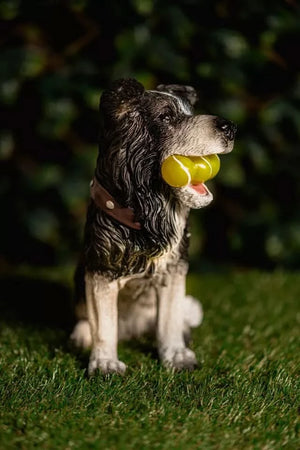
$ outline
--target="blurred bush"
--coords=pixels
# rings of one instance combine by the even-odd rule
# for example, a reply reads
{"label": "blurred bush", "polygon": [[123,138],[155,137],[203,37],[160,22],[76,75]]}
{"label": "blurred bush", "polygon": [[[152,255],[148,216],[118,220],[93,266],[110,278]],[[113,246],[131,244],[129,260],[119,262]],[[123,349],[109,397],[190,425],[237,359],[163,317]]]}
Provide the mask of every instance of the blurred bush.
{"label": "blurred bush", "polygon": [[234,152],[223,158],[221,171],[213,185],[215,203],[205,210],[192,213],[193,237],[191,256],[194,267],[200,262],[232,264],[244,266],[300,268],[299,187],[300,82],[299,71],[299,6],[295,0],[248,0],[241,2],[225,0],[213,1],[195,0],[167,1],[149,0],[102,1],[92,0],[0,0],[1,25],[0,96],[2,105],[0,158],[1,232],[1,265],[29,264],[34,265],[59,265],[73,263],[80,248],[88,191],[97,153],[98,103],[101,92],[114,78],[130,76],[138,78],[148,89],[159,83],[183,83],[193,85],[200,93],[199,111],[225,116],[238,124],[239,131]]}

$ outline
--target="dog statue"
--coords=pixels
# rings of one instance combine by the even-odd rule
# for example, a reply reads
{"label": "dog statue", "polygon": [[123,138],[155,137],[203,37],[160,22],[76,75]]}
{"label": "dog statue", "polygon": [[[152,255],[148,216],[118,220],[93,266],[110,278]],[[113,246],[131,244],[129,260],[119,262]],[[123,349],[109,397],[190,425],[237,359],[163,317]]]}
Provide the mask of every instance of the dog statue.
{"label": "dog statue", "polygon": [[161,173],[162,162],[171,155],[198,156],[231,152],[237,127],[229,121],[210,115],[193,115],[193,106],[197,99],[196,92],[192,87],[175,85],[159,85],[156,90],[147,90],[135,79],[124,79],[115,82],[109,90],[103,92],[100,103],[100,147],[95,171],[91,186],[91,200],[88,208],[84,239],[84,252],[75,274],[77,323],[71,336],[73,343],[78,347],[91,349],[88,371],[91,375],[97,370],[104,374],[113,373],[125,374],[126,365],[118,359],[117,347],[118,340],[138,337],[148,332],[156,335],[159,357],[163,365],[174,370],[186,369],[193,370],[197,364],[195,354],[186,344],[190,328],[198,326],[202,319],[201,305],[198,301],[185,293],[185,285],[188,268],[187,256],[189,237],[187,221],[190,208],[202,208],[212,202],[213,196],[204,183],[177,188],[169,186],[163,179]]}

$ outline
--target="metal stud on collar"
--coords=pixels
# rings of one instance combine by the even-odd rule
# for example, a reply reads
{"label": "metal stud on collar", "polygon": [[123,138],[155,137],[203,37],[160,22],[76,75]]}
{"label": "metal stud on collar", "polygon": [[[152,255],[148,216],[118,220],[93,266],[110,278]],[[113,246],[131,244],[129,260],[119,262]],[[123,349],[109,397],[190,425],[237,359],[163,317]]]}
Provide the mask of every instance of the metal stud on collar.
{"label": "metal stud on collar", "polygon": [[141,230],[142,226],[140,222],[135,219],[135,215],[134,210],[128,207],[122,207],[98,181],[95,176],[91,183],[90,194],[92,199],[95,203],[96,207],[106,212],[107,215],[112,217],[113,219],[126,226],[135,230]]}
{"label": "metal stud on collar", "polygon": [[113,202],[109,200],[105,202],[105,204],[107,208],[111,210],[115,208],[115,206]]}

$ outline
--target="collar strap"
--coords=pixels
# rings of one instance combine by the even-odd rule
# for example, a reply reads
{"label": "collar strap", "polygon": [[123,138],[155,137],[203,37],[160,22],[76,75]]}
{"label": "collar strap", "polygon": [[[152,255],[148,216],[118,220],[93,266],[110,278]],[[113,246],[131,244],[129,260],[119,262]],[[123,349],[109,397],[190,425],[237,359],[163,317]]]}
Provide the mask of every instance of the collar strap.
{"label": "collar strap", "polygon": [[95,203],[97,207],[103,211],[108,215],[127,227],[137,230],[139,230],[142,228],[141,223],[135,220],[134,210],[130,208],[126,208],[121,206],[98,181],[95,176],[91,181],[90,188],[91,198]]}

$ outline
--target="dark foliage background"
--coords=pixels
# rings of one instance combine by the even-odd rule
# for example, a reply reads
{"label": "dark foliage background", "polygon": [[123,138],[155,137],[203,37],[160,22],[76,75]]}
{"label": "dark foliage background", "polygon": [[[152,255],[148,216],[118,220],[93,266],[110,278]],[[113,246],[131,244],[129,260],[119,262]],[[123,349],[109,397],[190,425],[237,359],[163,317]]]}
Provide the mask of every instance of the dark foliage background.
{"label": "dark foliage background", "polygon": [[192,265],[221,263],[242,266],[300,268],[299,198],[300,66],[299,50],[300,34],[299,6],[296,1],[260,0],[230,1],[185,0],[177,1],[139,0],[109,1],[91,0],[61,1],[1,0],[0,4],[1,24],[1,100],[2,104],[0,162],[1,230],[0,241],[1,249],[0,266],[6,268],[25,265],[38,266],[60,266],[75,263],[80,246],[89,187],[97,153],[98,104],[101,91],[115,78],[129,76],[138,78],[149,89],[160,83],[182,83],[193,85],[200,93],[199,112],[218,114],[235,121],[239,130],[234,152],[222,158],[220,174],[212,184],[215,192],[215,203],[205,210],[192,213],[193,237],[191,248]]}

